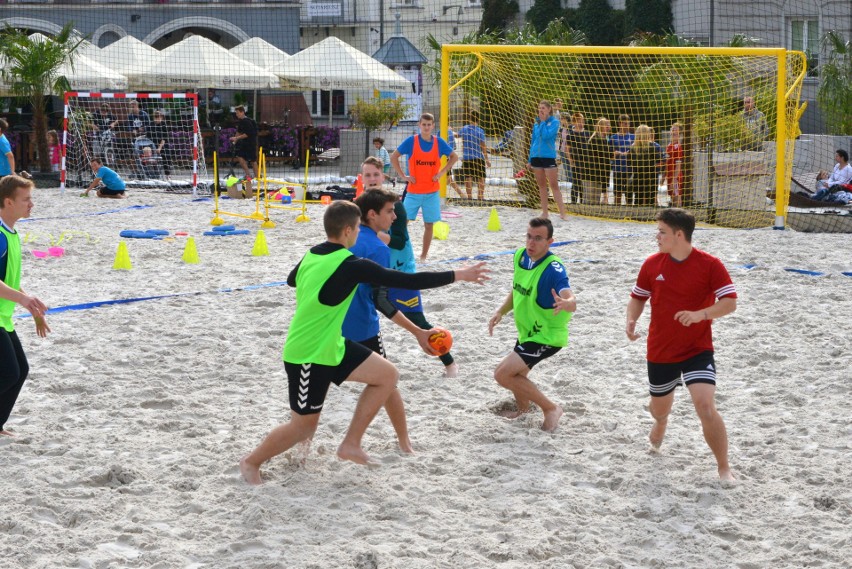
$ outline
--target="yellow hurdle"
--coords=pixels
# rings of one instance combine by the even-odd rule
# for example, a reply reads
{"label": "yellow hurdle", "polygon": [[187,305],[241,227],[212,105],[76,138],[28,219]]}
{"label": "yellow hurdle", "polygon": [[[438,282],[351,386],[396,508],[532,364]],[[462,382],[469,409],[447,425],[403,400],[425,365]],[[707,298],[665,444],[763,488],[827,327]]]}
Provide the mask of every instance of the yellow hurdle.
{"label": "yellow hurdle", "polygon": [[[306,153],[304,179],[302,183],[289,182],[282,180],[267,178],[267,173],[265,156],[261,155],[259,165],[259,177],[263,183],[265,200],[265,208],[267,212],[272,209],[300,211],[300,214],[296,217],[295,221],[299,223],[311,221],[306,212],[306,207],[308,203],[319,203],[319,200],[308,200],[307,198],[310,156],[310,148]],[[276,204],[270,198],[269,192],[267,190],[269,182],[282,185],[285,187],[301,187],[303,191],[301,200],[292,200],[293,204],[297,203],[302,205],[291,205]]]}
{"label": "yellow hurdle", "polygon": [[[221,210],[219,206],[219,192],[218,159],[218,153],[214,151],[213,157],[214,175],[214,218],[210,221],[211,225],[216,226],[223,225],[224,221],[219,215],[225,215],[235,217],[262,221],[262,227],[267,228],[275,227],[275,224],[268,218],[268,208],[265,208],[264,214],[260,212],[260,200],[261,182],[257,179],[257,187],[255,193],[255,211],[250,214],[243,214]],[[263,157],[263,151],[260,147],[259,156],[260,161]]]}

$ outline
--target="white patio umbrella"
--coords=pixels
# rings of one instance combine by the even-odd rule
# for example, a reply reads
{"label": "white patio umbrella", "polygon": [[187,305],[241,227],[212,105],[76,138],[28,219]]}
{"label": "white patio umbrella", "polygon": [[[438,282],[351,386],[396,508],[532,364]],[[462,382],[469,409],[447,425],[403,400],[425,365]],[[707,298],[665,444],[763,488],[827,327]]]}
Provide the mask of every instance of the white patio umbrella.
{"label": "white patio umbrella", "polygon": [[[269,69],[281,78],[281,87],[304,90],[317,90],[376,89],[384,91],[411,92],[412,83],[377,60],[335,37],[328,37],[320,42],[290,57],[285,61]],[[329,122],[331,123],[332,108],[329,106]]]}
{"label": "white patio umbrella", "polygon": [[258,37],[254,37],[230,49],[230,52],[247,61],[267,70],[276,65],[283,62],[290,57],[286,52],[278,48]]}
{"label": "white patio umbrella", "polygon": [[[66,63],[59,67],[58,74],[65,76],[68,80],[72,89],[77,91],[126,90],[128,86],[127,77],[99,63],[83,54],[97,48],[90,44],[75,52],[73,58],[73,64]],[[47,36],[35,32],[29,36],[33,41],[48,40]]]}
{"label": "white patio umbrella", "polygon": [[[253,37],[238,45],[231,49],[230,52],[235,55],[266,70],[268,70],[275,65],[281,63],[290,57],[286,52],[278,48],[259,37]],[[255,118],[257,118],[257,90],[254,90],[252,111]]]}
{"label": "white patio umbrella", "polygon": [[236,56],[223,47],[208,39],[198,35],[193,35],[163,50],[148,65],[128,72],[128,78],[132,89],[149,90],[199,90],[207,88],[259,90],[278,87],[278,77]]}
{"label": "white patio umbrella", "polygon": [[125,74],[150,64],[160,54],[158,50],[131,35],[127,35],[115,42],[99,50],[97,54],[93,56],[98,62],[109,67],[117,72]]}

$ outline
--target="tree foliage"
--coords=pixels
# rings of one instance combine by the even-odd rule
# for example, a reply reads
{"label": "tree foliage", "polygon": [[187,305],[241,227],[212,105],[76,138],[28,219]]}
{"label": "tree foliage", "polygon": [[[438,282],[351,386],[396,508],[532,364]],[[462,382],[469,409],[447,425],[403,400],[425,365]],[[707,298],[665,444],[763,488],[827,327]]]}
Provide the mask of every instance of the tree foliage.
{"label": "tree foliage", "polygon": [[59,74],[60,67],[67,62],[73,66],[75,52],[85,39],[74,34],[73,22],[68,22],[54,38],[37,37],[31,38],[23,31],[8,27],[0,32],[0,55],[4,60],[2,76],[14,95],[28,100],[33,109],[34,132],[39,156],[38,165],[41,172],[51,171],[50,159],[46,136],[47,129],[46,96],[53,94],[60,95],[70,89],[67,79]]}
{"label": "tree foliage", "polygon": [[622,38],[622,28],[613,26],[615,13],[608,0],[580,0],[579,6],[576,12],[577,28],[583,31],[587,38],[590,45],[620,45]]}
{"label": "tree foliage", "polygon": [[630,36],[642,32],[660,35],[670,33],[673,29],[673,18],[671,0],[625,0],[625,7],[624,36]]}
{"label": "tree foliage", "polygon": [[820,66],[821,80],[817,96],[817,101],[821,110],[825,116],[825,121],[830,132],[834,134],[852,135],[852,41],[846,39],[839,33],[835,31],[829,31],[823,38],[822,42],[828,53],[827,61]]}
{"label": "tree foliage", "polygon": [[355,104],[350,106],[350,110],[355,124],[363,127],[369,130],[375,130],[384,127],[389,127],[397,123],[404,118],[408,110],[408,106],[405,102],[403,98],[394,98],[376,99],[368,100],[358,99]]}
{"label": "tree foliage", "polygon": [[520,10],[517,0],[482,0],[483,15],[478,33],[483,34],[491,32],[500,35],[504,34],[506,30],[515,27],[515,22]]}
{"label": "tree foliage", "polygon": [[551,22],[564,17],[564,11],[561,4],[561,0],[535,0],[533,5],[525,15],[527,22],[531,24],[537,32],[541,32],[545,31]]}

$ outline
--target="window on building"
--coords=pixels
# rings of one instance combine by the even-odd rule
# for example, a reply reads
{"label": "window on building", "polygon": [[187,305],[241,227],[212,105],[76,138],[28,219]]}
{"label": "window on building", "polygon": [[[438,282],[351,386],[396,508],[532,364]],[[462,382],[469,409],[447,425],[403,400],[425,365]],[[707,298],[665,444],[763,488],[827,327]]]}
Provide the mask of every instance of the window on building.
{"label": "window on building", "polygon": [[817,71],[819,63],[819,28],[818,21],[815,17],[814,19],[794,19],[790,21],[790,47],[792,50],[801,51],[806,54],[808,61],[808,75],[813,76],[817,75]]}
{"label": "window on building", "polygon": [[421,0],[391,0],[391,8],[422,8]]}
{"label": "window on building", "polygon": [[346,114],[345,105],[345,96],[343,90],[325,91],[312,91],[312,101],[311,112],[313,116],[328,116],[329,112],[329,104],[331,106],[333,116],[343,116]]}

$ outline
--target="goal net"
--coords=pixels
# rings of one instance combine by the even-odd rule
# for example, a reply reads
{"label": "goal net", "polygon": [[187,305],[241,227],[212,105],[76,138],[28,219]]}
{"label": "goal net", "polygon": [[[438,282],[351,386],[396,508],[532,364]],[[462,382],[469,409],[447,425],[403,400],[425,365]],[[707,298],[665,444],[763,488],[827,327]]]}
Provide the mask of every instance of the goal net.
{"label": "goal net", "polygon": [[61,186],[87,186],[93,178],[90,161],[97,158],[106,166],[118,173],[128,186],[169,189],[173,191],[186,190],[195,192],[200,174],[203,179],[206,173],[198,121],[198,95],[185,93],[97,93],[67,92],[65,98],[64,132],[61,139],[64,151],[61,163]]}
{"label": "goal net", "polygon": [[[806,64],[804,54],[776,48],[620,47],[572,46],[443,45],[441,133],[453,129],[461,161],[445,197],[463,203],[540,207],[539,188],[528,162],[556,170],[560,197],[568,212],[605,218],[652,220],[658,207],[677,206],[689,207],[702,222],[733,227],[757,227],[784,224],[797,124],[801,111],[799,100]],[[483,135],[488,154],[484,186],[479,185],[484,173],[475,167]],[[540,102],[546,101],[544,115],[539,115]]]}

